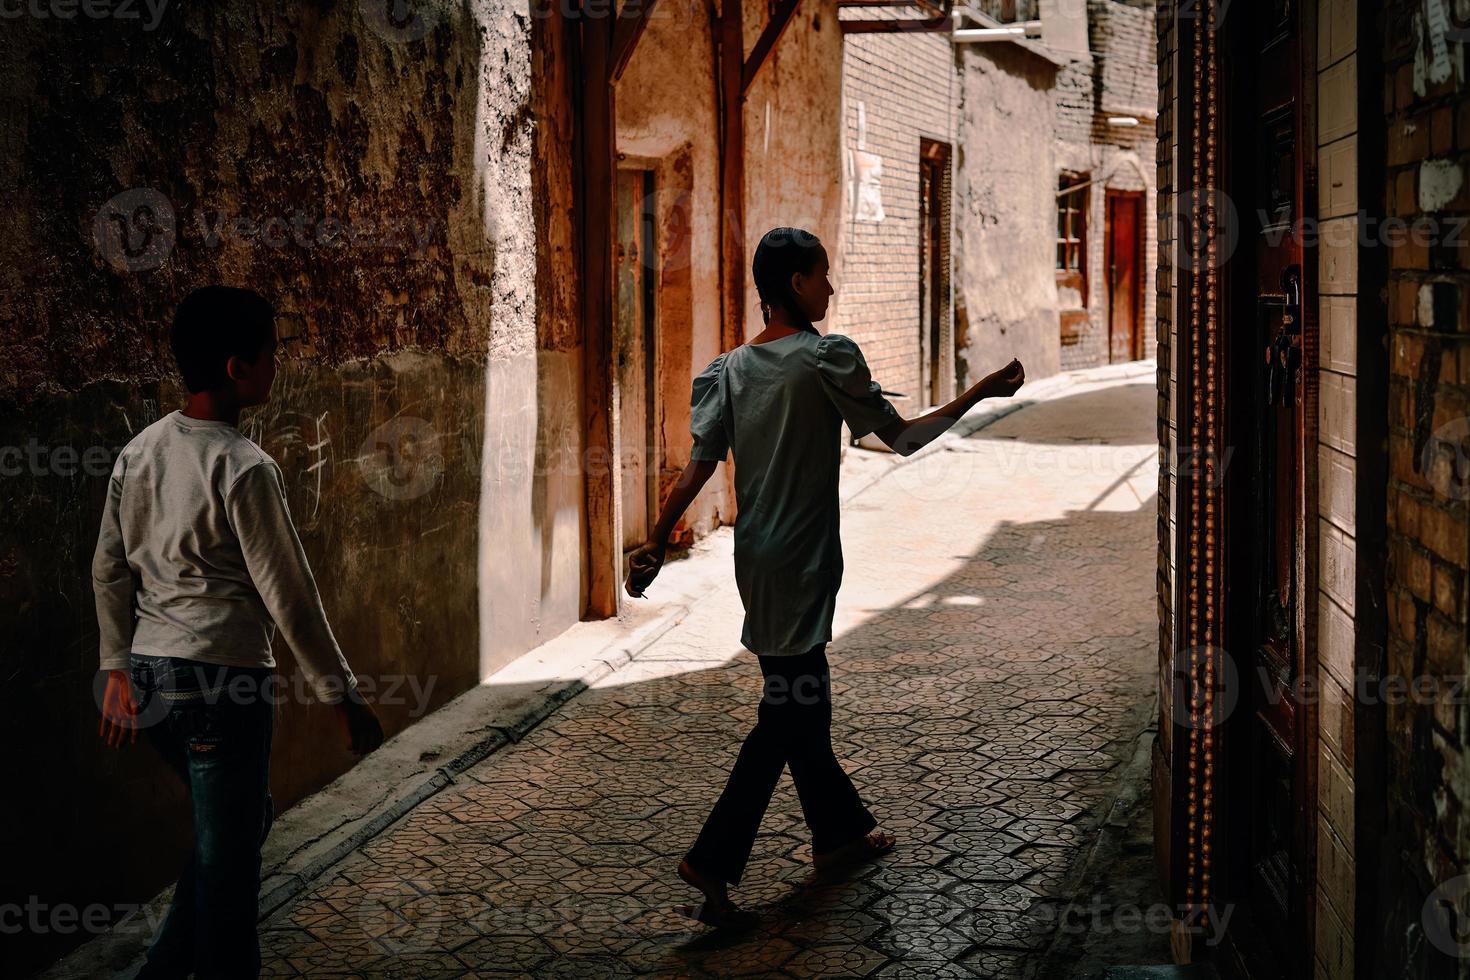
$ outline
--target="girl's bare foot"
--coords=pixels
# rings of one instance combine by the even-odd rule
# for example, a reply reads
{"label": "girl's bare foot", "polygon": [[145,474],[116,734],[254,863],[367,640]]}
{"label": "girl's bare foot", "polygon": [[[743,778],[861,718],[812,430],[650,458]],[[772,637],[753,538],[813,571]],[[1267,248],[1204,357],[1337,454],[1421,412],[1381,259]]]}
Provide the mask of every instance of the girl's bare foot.
{"label": "girl's bare foot", "polygon": [[892,850],[896,844],[896,836],[885,831],[875,829],[867,834],[830,851],[813,854],[813,863],[818,871],[825,871],[865,862],[876,858]]}
{"label": "girl's bare foot", "polygon": [[729,897],[726,882],[707,878],[695,871],[685,859],[678,867],[678,874],[681,879],[702,893],[704,900],[699,908],[681,907],[681,911],[699,921],[717,928],[728,928],[745,926],[753,920],[752,916],[736,907]]}

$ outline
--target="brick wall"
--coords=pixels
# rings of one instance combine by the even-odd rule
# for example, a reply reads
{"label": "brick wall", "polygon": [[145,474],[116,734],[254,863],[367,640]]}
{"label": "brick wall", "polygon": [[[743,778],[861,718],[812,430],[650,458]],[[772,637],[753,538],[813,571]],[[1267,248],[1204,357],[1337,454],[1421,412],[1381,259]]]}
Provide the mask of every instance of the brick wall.
{"label": "brick wall", "polygon": [[[1457,40],[1445,19],[1427,19],[1423,2],[1386,2],[1380,20],[1386,62],[1382,108],[1387,117],[1386,188],[1389,216],[1414,222],[1428,234],[1389,237],[1388,304],[1389,337],[1388,612],[1387,674],[1432,680],[1443,693],[1454,678],[1470,674],[1470,637],[1466,629],[1467,502],[1470,480],[1466,465],[1470,446],[1470,316],[1470,250],[1456,224],[1470,215],[1470,104],[1466,100],[1462,38]],[[1464,699],[1442,696],[1428,704],[1418,697],[1387,705],[1387,835],[1384,864],[1388,874],[1379,961],[1382,969],[1417,976],[1470,977],[1470,958],[1454,958],[1430,928],[1444,913],[1424,910],[1435,889],[1463,877],[1470,859],[1470,824],[1466,818],[1467,711]],[[1461,931],[1465,906],[1459,901]]]}
{"label": "brick wall", "polygon": [[[938,34],[852,34],[844,39],[843,82],[844,219],[840,233],[841,264],[830,330],[852,336],[862,348],[875,378],[887,389],[910,397],[893,400],[901,412],[927,405],[923,382],[919,271],[920,259],[919,157],[921,137],[957,146],[958,88],[956,60],[948,38]],[[853,203],[859,152],[879,156],[882,221],[860,220]],[[843,15],[877,19],[883,13],[866,7]]]}

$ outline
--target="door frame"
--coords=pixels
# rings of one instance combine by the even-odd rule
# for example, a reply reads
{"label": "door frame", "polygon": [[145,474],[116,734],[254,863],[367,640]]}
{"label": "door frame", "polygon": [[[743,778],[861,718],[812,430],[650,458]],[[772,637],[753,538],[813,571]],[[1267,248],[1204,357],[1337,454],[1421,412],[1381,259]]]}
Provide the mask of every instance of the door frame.
{"label": "door frame", "polygon": [[[1170,290],[1170,322],[1175,325],[1175,514],[1172,647],[1169,772],[1173,791],[1169,806],[1168,886],[1177,910],[1175,954],[1180,963],[1210,957],[1227,976],[1249,978],[1310,976],[1314,962],[1318,722],[1314,701],[1308,697],[1299,728],[1296,832],[1299,843],[1302,913],[1292,925],[1295,959],[1283,972],[1259,954],[1233,878],[1235,866],[1244,860],[1236,830],[1250,816],[1231,774],[1247,750],[1238,711],[1204,726],[1186,718],[1193,704],[1210,704],[1227,683],[1244,684],[1250,678],[1228,675],[1240,640],[1234,600],[1249,569],[1231,550],[1236,525],[1248,533],[1254,518],[1240,489],[1249,466],[1231,465],[1227,450],[1244,444],[1237,378],[1241,358],[1255,355],[1240,323],[1255,329],[1256,271],[1249,254],[1237,249],[1215,262],[1206,259],[1211,242],[1225,250],[1248,237],[1240,222],[1253,216],[1233,214],[1225,202],[1241,200],[1257,130],[1241,123],[1240,74],[1221,70],[1226,58],[1248,64],[1239,18],[1200,17],[1179,21],[1176,80],[1178,96],[1171,117],[1178,149],[1174,199],[1176,284]],[[1309,236],[1302,260],[1302,424],[1297,452],[1302,468],[1296,499],[1299,532],[1296,571],[1303,586],[1293,617],[1304,685],[1316,691],[1317,479],[1317,255]],[[1316,5],[1310,0],[1291,0],[1300,40],[1298,175],[1311,181],[1299,191],[1300,213],[1315,216],[1316,132]],[[1234,907],[1221,948],[1209,953],[1187,927],[1209,923],[1225,905]]]}
{"label": "door frame", "polygon": [[[640,255],[645,263],[651,261],[642,278],[642,377],[644,404],[644,432],[640,434],[643,445],[645,521],[651,531],[659,505],[659,475],[663,453],[657,421],[660,412],[659,357],[658,269],[661,256],[658,230],[660,219],[658,191],[660,161],[619,153],[614,174],[613,208],[615,228],[620,217],[617,187],[624,172],[641,174],[642,209],[637,217]],[[620,421],[622,393],[616,357],[619,341],[617,282],[615,274],[612,331],[612,380]],[[620,556],[626,556],[630,549],[623,542],[627,508],[619,503],[616,536]],[[619,423],[613,452],[620,461],[625,436]],[[613,488],[615,493],[622,495],[621,465],[619,465],[620,478]],[[620,237],[615,231],[613,265],[616,270],[616,251]]]}
{"label": "door frame", "polygon": [[1104,207],[1104,251],[1105,287],[1107,291],[1105,311],[1107,322],[1108,363],[1117,363],[1114,359],[1113,328],[1114,278],[1111,272],[1118,257],[1114,253],[1114,206],[1120,202],[1126,202],[1135,211],[1133,255],[1130,260],[1134,271],[1132,288],[1133,322],[1127,360],[1138,360],[1142,358],[1144,326],[1143,291],[1144,287],[1144,244],[1146,213],[1143,191],[1106,188]]}
{"label": "door frame", "polygon": [[[919,150],[919,268],[920,386],[925,407],[941,405],[954,396],[954,352],[952,318],[952,239],[950,222],[951,202],[953,146],[948,142],[921,136]],[[933,167],[937,175],[931,186],[933,228],[924,228],[923,217],[932,210],[922,198],[924,183],[923,171],[927,167]],[[925,279],[924,257],[930,255],[930,270],[939,287]]]}

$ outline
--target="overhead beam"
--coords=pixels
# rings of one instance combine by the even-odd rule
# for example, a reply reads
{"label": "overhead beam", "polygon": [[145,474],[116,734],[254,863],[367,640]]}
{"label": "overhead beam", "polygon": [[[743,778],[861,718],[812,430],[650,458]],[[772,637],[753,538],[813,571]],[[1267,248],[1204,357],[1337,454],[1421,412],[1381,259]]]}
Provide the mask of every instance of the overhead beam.
{"label": "overhead beam", "polygon": [[[940,3],[933,0],[917,0],[916,7],[933,12],[933,16],[922,18],[891,18],[875,20],[838,19],[842,34],[879,33],[952,33],[957,23],[952,15],[954,0],[944,0]],[[873,5],[864,0],[857,0],[856,5]]]}
{"label": "overhead beam", "polygon": [[657,0],[625,0],[617,16],[611,39],[611,53],[609,67],[611,80],[616,83],[621,77],[647,25]]}
{"label": "overhead beam", "polygon": [[755,78],[785,31],[793,19],[799,0],[778,0],[778,3],[761,35],[754,46],[750,55],[743,64],[740,92],[742,100],[749,91]]}
{"label": "overhead beam", "polygon": [[946,16],[933,18],[915,18],[891,20],[839,20],[842,34],[871,33],[951,33],[956,25],[953,17]]}

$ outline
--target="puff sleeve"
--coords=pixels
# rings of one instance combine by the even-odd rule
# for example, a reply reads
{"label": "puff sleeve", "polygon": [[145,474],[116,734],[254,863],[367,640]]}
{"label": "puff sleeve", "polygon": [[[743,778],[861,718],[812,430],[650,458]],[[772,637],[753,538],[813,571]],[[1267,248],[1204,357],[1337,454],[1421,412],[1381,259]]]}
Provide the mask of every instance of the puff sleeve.
{"label": "puff sleeve", "polygon": [[854,437],[861,437],[902,418],[881,392],[880,386],[874,382],[858,345],[848,337],[838,334],[829,334],[820,339],[816,348],[817,369],[827,396],[838,410]]}
{"label": "puff sleeve", "polygon": [[695,378],[692,385],[690,427],[694,443],[690,458],[695,460],[724,461],[729,451],[729,443],[724,421],[724,396],[720,373],[727,354],[721,354]]}

